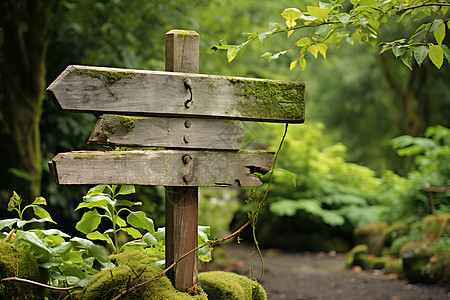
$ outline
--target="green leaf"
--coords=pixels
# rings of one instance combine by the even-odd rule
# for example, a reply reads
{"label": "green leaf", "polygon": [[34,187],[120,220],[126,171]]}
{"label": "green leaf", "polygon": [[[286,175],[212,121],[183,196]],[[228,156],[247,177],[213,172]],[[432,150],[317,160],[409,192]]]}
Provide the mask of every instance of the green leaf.
{"label": "green leaf", "polygon": [[202,244],[208,241],[209,241],[208,236],[210,233],[210,227],[208,226],[198,226],[198,230],[199,244]]}
{"label": "green leaf", "polygon": [[418,46],[414,51],[414,57],[420,67],[421,65],[426,57],[427,57],[429,51],[428,47],[424,46]]}
{"label": "green leaf", "polygon": [[29,220],[21,220],[17,222],[17,226],[18,228],[22,228],[24,225],[34,223],[41,223],[49,221],[47,218],[38,219],[34,218],[33,218]]}
{"label": "green leaf", "polygon": [[152,246],[156,244],[157,244],[157,239],[149,232],[147,232],[143,237],[143,239],[148,246]]}
{"label": "green leaf", "polygon": [[102,194],[97,194],[93,196],[86,196],[82,199],[85,200],[77,206],[76,210],[83,208],[92,208],[96,207],[101,208],[105,210],[108,210],[108,204],[114,207],[114,203],[108,195]]}
{"label": "green leaf", "polygon": [[135,190],[135,186],[133,185],[122,185],[119,191],[116,195],[124,195],[131,194],[136,192]]}
{"label": "green leaf", "polygon": [[41,197],[36,197],[33,203],[31,204],[34,205],[47,205],[46,200],[45,198]]}
{"label": "green leaf", "polygon": [[98,213],[96,209],[93,209],[83,214],[82,218],[81,219],[76,225],[76,229],[85,234],[87,234],[95,230],[99,225],[103,216]]}
{"label": "green leaf", "polygon": [[430,59],[439,70],[443,63],[443,59],[444,55],[443,49],[441,45],[436,45],[430,44],[429,49],[429,57]]}
{"label": "green leaf", "polygon": [[298,62],[298,60],[295,60],[291,62],[290,65],[290,71],[291,71],[297,66]]}
{"label": "green leaf", "polygon": [[317,58],[318,52],[319,51],[318,47],[314,44],[312,46],[311,44],[308,48],[308,51],[313,54],[314,57]]}
{"label": "green leaf", "polygon": [[397,57],[401,56],[402,55],[406,52],[406,48],[401,46],[394,46],[392,49],[393,54]]}
{"label": "green leaf", "polygon": [[402,62],[410,69],[412,70],[412,58],[413,54],[412,51],[408,51],[402,55],[401,58]]}
{"label": "green leaf", "polygon": [[127,225],[126,221],[118,216],[116,218],[116,224],[120,227],[125,227]]}
{"label": "green leaf", "polygon": [[227,55],[228,62],[231,62],[236,56],[238,52],[238,50],[237,46],[231,46],[228,48]]}
{"label": "green leaf", "polygon": [[111,245],[115,245],[114,244],[112,240],[108,234],[104,233],[103,234],[97,231],[95,231],[87,234],[86,237],[91,240],[102,240],[107,242]]}
{"label": "green leaf", "polygon": [[139,230],[138,230],[134,228],[128,227],[124,227],[119,229],[126,232],[130,235],[135,239],[143,237],[142,236],[142,235]]}
{"label": "green leaf", "polygon": [[297,181],[296,174],[289,171],[285,169],[279,168],[272,170],[274,171],[281,172],[285,175],[287,176],[287,177],[293,185],[295,187],[296,187]]}
{"label": "green leaf", "polygon": [[128,207],[137,206],[142,206],[142,202],[134,202],[126,200],[122,200],[118,199],[117,201],[116,199],[116,206],[124,206]]}
{"label": "green leaf", "polygon": [[0,230],[4,229],[3,228],[7,227],[11,228],[12,225],[18,221],[20,221],[20,219],[16,218],[12,219],[6,219],[0,220]]}
{"label": "green leaf", "polygon": [[281,14],[281,15],[286,21],[286,25],[288,28],[292,28],[293,27],[297,24],[295,21],[297,19],[301,16],[301,11],[296,8],[286,8]]}
{"label": "green leaf", "polygon": [[212,260],[212,247],[208,245],[206,245],[199,249],[198,250],[197,255],[200,261],[204,262],[208,262]]}
{"label": "green leaf", "polygon": [[432,32],[439,29],[443,24],[443,20],[441,19],[436,19],[432,24],[430,30],[430,32]]}
{"label": "green leaf", "polygon": [[306,37],[304,37],[300,39],[296,42],[296,46],[301,47],[303,47],[309,45],[311,42],[310,38]]}
{"label": "green leaf", "polygon": [[324,8],[309,6],[307,6],[308,14],[319,19],[323,19],[327,17],[331,10],[328,8]]}
{"label": "green leaf", "polygon": [[302,70],[304,71],[306,67],[306,59],[303,57],[302,56],[299,60],[299,64]]}
{"label": "green leaf", "polygon": [[49,213],[43,208],[39,206],[35,205],[31,205],[36,216],[42,219],[47,219],[48,221],[56,224],[56,222],[52,220],[52,219]]}
{"label": "green leaf", "polygon": [[446,31],[445,25],[444,24],[440,26],[439,29],[435,30],[433,33],[435,38],[437,42],[437,44],[441,45],[445,37]]}
{"label": "green leaf", "polygon": [[320,54],[324,57],[325,60],[326,58],[326,54],[328,47],[326,44],[322,43],[318,44],[317,45],[318,49]]}
{"label": "green leaf", "polygon": [[127,220],[128,224],[136,228],[142,228],[146,230],[151,233],[155,233],[153,220],[147,217],[144,211],[138,211],[136,212],[132,212],[127,216]]}
{"label": "green leaf", "polygon": [[34,232],[23,231],[19,231],[16,238],[14,241],[14,244],[18,244],[24,242],[28,243],[30,245],[33,252],[34,257],[35,257],[42,262],[43,262],[47,261],[51,259],[51,255],[50,251],[38,237]]}
{"label": "green leaf", "polygon": [[97,195],[101,193],[103,193],[103,192],[107,186],[108,185],[98,185],[92,188],[88,191],[87,196],[92,196]]}

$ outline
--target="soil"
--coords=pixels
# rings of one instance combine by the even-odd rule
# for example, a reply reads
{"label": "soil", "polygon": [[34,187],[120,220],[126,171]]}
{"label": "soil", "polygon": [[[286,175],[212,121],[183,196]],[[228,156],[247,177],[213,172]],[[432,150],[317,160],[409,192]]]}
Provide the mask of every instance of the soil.
{"label": "soil", "polygon": [[[380,271],[366,271],[359,268],[345,269],[346,254],[333,253],[290,253],[272,249],[262,250],[264,265],[264,273],[262,284],[267,293],[270,300],[286,299],[291,300],[344,300],[360,299],[389,300],[415,300],[419,299],[432,300],[450,300],[450,284],[443,285],[409,284],[406,279],[402,279],[395,275],[387,275]],[[226,271],[233,271],[243,275],[250,276],[251,268],[255,278],[259,278],[261,271],[261,261],[257,254],[252,254],[253,248],[247,245],[234,242],[224,245],[225,253],[231,263],[226,267]]]}

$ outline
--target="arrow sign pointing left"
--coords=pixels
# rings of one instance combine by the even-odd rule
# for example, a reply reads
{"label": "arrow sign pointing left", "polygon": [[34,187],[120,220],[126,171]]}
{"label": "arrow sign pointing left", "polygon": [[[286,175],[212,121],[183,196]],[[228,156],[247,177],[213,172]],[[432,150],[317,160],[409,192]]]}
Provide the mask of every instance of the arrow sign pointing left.
{"label": "arrow sign pointing left", "polygon": [[175,116],[213,118],[223,118],[254,121],[304,123],[305,87],[303,83],[197,74],[169,72],[147,71],[99,67],[77,66],[73,65],[67,67],[47,89],[58,107],[66,111],[73,111],[144,116]]}

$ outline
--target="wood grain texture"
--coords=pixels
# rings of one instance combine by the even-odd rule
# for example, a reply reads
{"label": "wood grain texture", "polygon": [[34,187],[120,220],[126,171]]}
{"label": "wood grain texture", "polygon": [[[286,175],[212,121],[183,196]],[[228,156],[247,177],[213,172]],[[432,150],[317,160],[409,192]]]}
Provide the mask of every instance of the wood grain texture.
{"label": "wood grain texture", "polygon": [[236,150],[240,149],[244,136],[243,124],[239,121],[208,119],[186,118],[142,117],[128,117],[116,115],[105,115],[98,118],[96,125],[88,141],[89,144],[95,144],[125,146],[152,147],[206,149],[221,149]]}
{"label": "wood grain texture", "polygon": [[[112,184],[178,186],[258,186],[262,183],[253,173],[265,173],[269,171],[273,163],[273,152],[239,150],[237,151],[164,150],[136,150],[134,151],[75,151],[57,154],[49,164],[55,183],[62,185],[85,185]],[[187,156],[190,157],[188,164],[182,159]]]}
{"label": "wood grain texture", "polygon": [[[91,112],[101,114],[120,114],[138,116],[172,116],[222,118],[256,121],[304,123],[304,97],[305,87],[303,83],[232,77],[184,73],[149,71],[70,65],[61,74],[47,89],[51,97],[59,108],[65,111]],[[192,100],[189,107],[185,107],[185,102],[191,98],[190,92],[183,82],[187,79],[191,80]]]}

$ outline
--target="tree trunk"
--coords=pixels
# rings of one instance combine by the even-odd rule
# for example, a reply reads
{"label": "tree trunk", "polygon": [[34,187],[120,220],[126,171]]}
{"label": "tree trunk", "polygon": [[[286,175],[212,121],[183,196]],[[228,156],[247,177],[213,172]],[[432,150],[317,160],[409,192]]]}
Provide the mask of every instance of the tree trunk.
{"label": "tree trunk", "polygon": [[48,43],[48,27],[51,10],[56,0],[1,0],[0,5],[0,25],[2,29],[0,71],[0,83],[2,94],[1,102],[2,134],[6,141],[7,148],[8,174],[6,179],[9,189],[17,191],[27,202],[33,200],[40,192],[42,169],[39,126],[45,81],[45,60]]}

